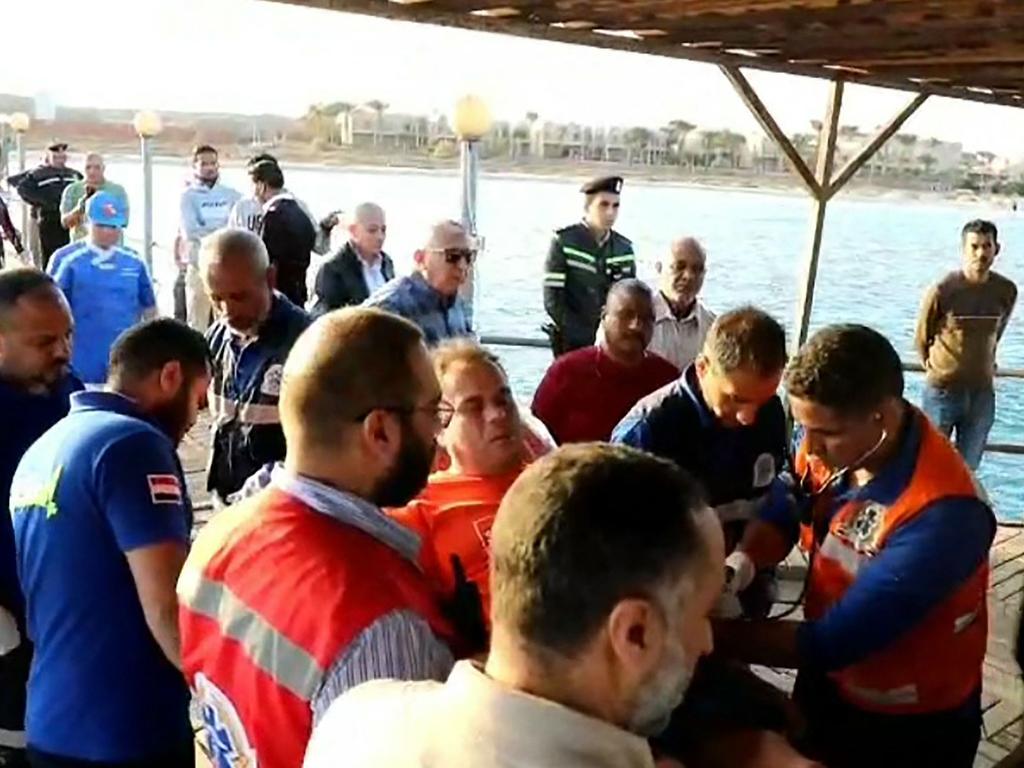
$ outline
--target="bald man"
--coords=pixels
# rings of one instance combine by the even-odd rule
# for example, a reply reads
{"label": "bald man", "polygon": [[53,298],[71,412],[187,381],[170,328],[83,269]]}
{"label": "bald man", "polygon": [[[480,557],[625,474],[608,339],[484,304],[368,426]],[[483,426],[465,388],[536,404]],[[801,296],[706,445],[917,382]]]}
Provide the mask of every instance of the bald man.
{"label": "bald man", "polygon": [[278,410],[283,365],[294,342],[311,321],[305,312],[275,290],[276,270],[270,263],[266,247],[257,235],[242,229],[222,229],[202,240],[198,263],[205,288],[218,317],[206,333],[214,361],[209,400],[215,424],[207,488],[222,502],[241,488],[245,480],[265,464],[284,459],[285,445]]}
{"label": "bald man", "polygon": [[680,372],[671,363],[648,350],[654,323],[653,295],[649,286],[634,278],[627,278],[611,285],[602,315],[603,335],[596,346],[587,347],[564,354],[553,362],[535,393],[532,410],[560,444],[573,442],[608,441],[614,428],[638,400],[676,379]]}
{"label": "bald man", "polygon": [[387,229],[385,213],[381,207],[371,202],[365,202],[356,207],[348,227],[349,241],[322,266],[316,277],[314,302],[312,313],[316,318],[330,310],[361,304],[373,293],[395,277],[394,266],[391,258],[383,250]]}
{"label": "bald man", "polygon": [[426,484],[440,428],[441,392],[419,329],[409,322],[377,309],[349,308],[323,316],[301,335],[284,367],[280,405],[287,450],[284,466],[275,470],[270,488],[215,517],[197,538],[179,582],[183,668],[202,708],[214,765],[259,765],[263,768],[298,768],[314,726],[334,699],[363,682],[380,679],[445,680],[454,660],[448,644],[452,631],[423,572],[416,565],[419,537],[382,513],[380,507],[405,505]]}
{"label": "bald man", "polygon": [[[123,187],[106,179],[105,174],[105,161],[101,154],[91,153],[86,156],[84,180],[75,181],[64,189],[60,203],[61,222],[64,228],[70,231],[71,242],[83,240],[88,236],[86,201],[98,191],[108,192],[121,199],[127,216],[129,208],[127,193]],[[117,242],[123,242],[123,229],[122,236]]]}
{"label": "bald man", "polygon": [[659,275],[659,289],[654,295],[655,321],[649,350],[668,360],[681,370],[685,370],[698,356],[715,316],[699,299],[706,272],[706,253],[702,245],[693,237],[681,237],[672,242],[669,256],[664,262],[660,261],[655,265]]}
{"label": "bald man", "polygon": [[446,220],[432,226],[425,245],[415,252],[415,268],[412,274],[392,281],[370,296],[363,306],[375,306],[406,318],[421,328],[428,346],[434,346],[449,338],[473,335],[466,306],[459,295],[460,289],[465,283],[477,254],[476,240],[457,222]]}

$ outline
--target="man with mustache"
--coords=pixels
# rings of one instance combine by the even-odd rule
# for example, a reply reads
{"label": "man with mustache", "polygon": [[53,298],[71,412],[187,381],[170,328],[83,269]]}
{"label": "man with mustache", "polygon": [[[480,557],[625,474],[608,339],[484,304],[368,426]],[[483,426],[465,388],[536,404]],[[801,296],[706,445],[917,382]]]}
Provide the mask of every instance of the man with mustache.
{"label": "man with mustache", "polygon": [[654,323],[653,295],[649,287],[639,280],[628,278],[615,283],[610,289],[602,317],[604,333],[598,345],[570,352],[556,359],[545,375],[535,394],[531,410],[546,426],[558,443],[608,440],[615,426],[638,400],[678,378],[679,370],[666,360],[648,350]]}
{"label": "man with mustache", "polygon": [[996,347],[1006,328],[1016,302],[1017,288],[1013,282],[991,269],[1000,251],[997,227],[989,221],[974,220],[964,226],[961,237],[963,265],[961,271],[950,273],[927,292],[920,312],[914,344],[926,371],[926,385],[922,405],[926,414],[947,437],[956,431],[956,446],[973,471],[980,465],[987,437],[995,418],[994,374],[996,367]]}
{"label": "man with mustache", "polygon": [[215,364],[209,404],[215,421],[207,487],[223,502],[240,489],[247,478],[265,464],[281,460],[285,454],[285,443],[278,410],[283,365],[295,341],[310,322],[306,313],[275,290],[277,271],[262,240],[253,233],[238,229],[223,229],[204,239],[200,250],[199,267],[205,288],[219,317],[206,333]]}
{"label": "man with mustache", "polygon": [[405,505],[424,487],[435,454],[441,394],[420,330],[402,318],[376,309],[350,308],[326,314],[300,335],[284,365],[279,412],[288,448],[283,467],[275,468],[269,488],[216,516],[199,534],[179,581],[184,669],[201,705],[214,764],[259,765],[263,768],[295,768],[301,764],[312,729],[336,697],[367,680],[390,678],[404,680],[445,679],[454,660],[447,640],[453,635],[432,586],[417,565],[419,537],[382,513],[380,507]]}
{"label": "man with mustache", "polygon": [[175,320],[162,319],[140,324],[121,335],[113,347],[106,389],[72,394],[70,413],[35,442],[21,460],[12,483],[11,500],[19,578],[25,597],[28,635],[35,644],[29,687],[26,724],[29,764],[36,768],[90,765],[186,768],[194,763],[194,747],[188,713],[189,693],[182,676],[175,583],[186,553],[192,520],[191,507],[176,448],[203,406],[209,381],[208,351],[202,335]]}
{"label": "man with mustache", "polygon": [[[315,731],[306,758],[305,768],[444,765],[453,768],[493,768],[512,765],[549,765],[564,768],[653,768],[655,763],[646,739],[662,730],[685,693],[695,662],[711,650],[710,611],[722,587],[723,536],[696,483],[668,462],[620,446],[575,445],[562,448],[529,466],[505,495],[492,530],[492,643],[486,662],[459,661],[445,683],[372,682],[338,699]],[[637,503],[637,489],[643,489],[643,503]]]}
{"label": "man with mustache", "polygon": [[669,257],[663,262],[659,261],[656,266],[659,276],[658,290],[654,295],[655,324],[649,350],[661,356],[681,370],[685,370],[697,357],[715,317],[699,298],[706,274],[706,253],[700,243],[692,237],[683,237],[672,242]]}
{"label": "man with mustache", "polygon": [[[48,275],[36,269],[22,268],[0,272],[0,411],[3,415],[3,438],[0,442],[0,499],[9,500],[11,482],[18,464],[25,452],[39,437],[68,413],[71,393],[81,390],[84,386],[69,370],[73,325],[70,309],[63,295]],[[32,647],[25,636],[23,600],[17,578],[13,529],[9,513],[0,518],[0,765],[24,766],[24,718],[26,686]]]}

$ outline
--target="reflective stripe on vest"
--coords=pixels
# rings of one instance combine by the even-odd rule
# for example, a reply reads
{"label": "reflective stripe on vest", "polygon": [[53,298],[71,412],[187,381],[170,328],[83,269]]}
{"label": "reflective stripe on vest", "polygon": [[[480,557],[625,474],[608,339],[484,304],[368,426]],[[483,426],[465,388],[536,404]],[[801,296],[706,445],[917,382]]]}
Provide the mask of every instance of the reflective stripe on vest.
{"label": "reflective stripe on vest", "polygon": [[861,566],[869,561],[870,557],[850,547],[831,532],[829,532],[819,548],[817,554],[828,558],[840,566],[851,578],[856,577]]}
{"label": "reflective stripe on vest", "polygon": [[630,262],[635,262],[635,255],[632,253],[623,255],[606,258],[606,264],[614,264]]}
{"label": "reflective stripe on vest", "polygon": [[236,401],[230,400],[219,395],[209,394],[208,399],[211,412],[219,425],[233,420],[243,424],[260,425],[273,425],[281,423],[278,407],[274,405],[248,403],[240,406]]}
{"label": "reflective stripe on vest", "polygon": [[597,272],[596,267],[590,264],[572,260],[566,260],[566,266],[596,274]]}
{"label": "reflective stripe on vest", "polygon": [[581,250],[568,246],[562,246],[563,253],[567,256],[574,256],[592,264],[596,263],[596,257],[593,255]]}
{"label": "reflective stripe on vest", "polygon": [[859,697],[876,705],[888,707],[897,706],[910,706],[919,703],[918,689],[916,685],[910,684],[886,691],[860,687],[849,683],[846,688]]}
{"label": "reflective stripe on vest", "polygon": [[273,627],[267,620],[238,597],[224,584],[207,578],[193,568],[186,568],[181,574],[178,585],[178,593],[182,603],[189,609],[216,623],[221,634],[238,642],[252,663],[273,679],[275,683],[288,690],[304,701],[311,701],[318,690],[326,672],[311,655]]}
{"label": "reflective stripe on vest", "polygon": [[564,287],[566,279],[566,273],[558,273],[550,272],[545,274],[544,281],[545,285],[552,287]]}

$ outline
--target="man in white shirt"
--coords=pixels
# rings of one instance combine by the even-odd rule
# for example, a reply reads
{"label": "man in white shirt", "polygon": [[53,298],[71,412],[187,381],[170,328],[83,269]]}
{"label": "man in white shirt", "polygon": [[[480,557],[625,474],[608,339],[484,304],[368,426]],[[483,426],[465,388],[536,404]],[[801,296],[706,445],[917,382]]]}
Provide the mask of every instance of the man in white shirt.
{"label": "man in white shirt", "polygon": [[[446,683],[372,682],[337,698],[315,730],[305,757],[305,768],[445,766],[449,768],[496,768],[514,765],[548,765],[563,768],[653,768],[654,760],[646,738],[661,731],[682,699],[697,660],[712,649],[708,615],[722,587],[724,551],[721,529],[693,480],[669,463],[631,449],[599,444],[566,446],[529,466],[504,496],[491,532],[492,641],[487,663],[458,662]],[[644,487],[644,504],[636,505],[635,488]]]}
{"label": "man in white shirt", "polygon": [[653,337],[648,349],[673,363],[679,370],[685,370],[699,354],[715,316],[699,299],[706,272],[706,254],[700,243],[692,237],[683,237],[672,242],[670,257],[665,263],[658,262],[656,268],[660,276],[658,288],[654,299],[655,321]]}

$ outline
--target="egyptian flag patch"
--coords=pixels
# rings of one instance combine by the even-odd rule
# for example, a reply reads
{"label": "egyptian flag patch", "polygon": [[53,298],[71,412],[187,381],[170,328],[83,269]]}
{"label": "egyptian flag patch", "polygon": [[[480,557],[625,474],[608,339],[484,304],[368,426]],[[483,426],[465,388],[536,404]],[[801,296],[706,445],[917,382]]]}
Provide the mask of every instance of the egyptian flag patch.
{"label": "egyptian flag patch", "polygon": [[157,504],[181,504],[183,499],[181,485],[178,477],[172,474],[152,474],[147,477],[152,503]]}

